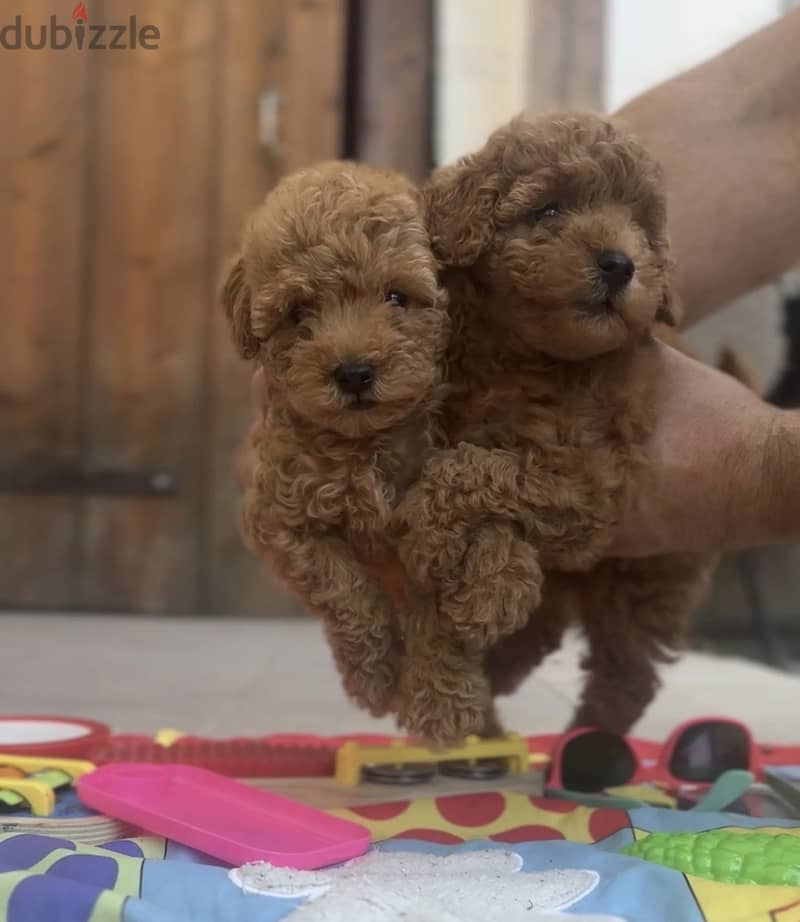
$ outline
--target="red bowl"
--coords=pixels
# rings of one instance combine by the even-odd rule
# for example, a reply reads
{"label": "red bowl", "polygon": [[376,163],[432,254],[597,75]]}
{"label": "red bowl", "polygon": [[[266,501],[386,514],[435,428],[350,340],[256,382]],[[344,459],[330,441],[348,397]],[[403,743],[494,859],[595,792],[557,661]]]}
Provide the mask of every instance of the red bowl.
{"label": "red bowl", "polygon": [[46,715],[0,715],[0,753],[19,755],[86,759],[90,750],[110,736],[110,728],[102,723],[81,718]]}

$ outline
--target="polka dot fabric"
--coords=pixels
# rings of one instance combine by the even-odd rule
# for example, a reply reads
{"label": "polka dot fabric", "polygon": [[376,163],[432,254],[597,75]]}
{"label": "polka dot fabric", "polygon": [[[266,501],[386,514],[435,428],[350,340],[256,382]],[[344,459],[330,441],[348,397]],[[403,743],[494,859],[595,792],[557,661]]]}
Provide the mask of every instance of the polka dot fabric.
{"label": "polka dot fabric", "polygon": [[412,838],[423,841],[452,844],[474,840],[488,840],[510,843],[529,841],[565,839],[573,842],[590,843],[600,841],[630,826],[628,814],[624,810],[584,807],[568,802],[532,797],[516,792],[497,792],[404,801],[332,811],[337,815],[360,823],[369,829],[375,842],[395,838]]}

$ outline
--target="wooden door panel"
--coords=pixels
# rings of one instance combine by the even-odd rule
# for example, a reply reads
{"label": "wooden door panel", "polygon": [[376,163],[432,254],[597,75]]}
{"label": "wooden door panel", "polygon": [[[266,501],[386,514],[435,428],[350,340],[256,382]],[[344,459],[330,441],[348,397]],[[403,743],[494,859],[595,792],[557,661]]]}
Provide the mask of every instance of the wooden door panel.
{"label": "wooden door panel", "polygon": [[[219,291],[229,259],[236,253],[246,216],[258,204],[280,175],[281,163],[277,156],[279,138],[275,135],[268,147],[259,143],[259,104],[277,106],[286,77],[286,35],[288,0],[271,0],[258,4],[232,4],[228,9],[220,87],[223,102],[218,143],[219,184],[217,190],[217,259],[218,279],[215,291]],[[249,385],[252,367],[240,359],[234,348],[228,322],[217,300],[213,310],[212,364],[214,429],[210,504],[207,525],[209,536],[207,577],[209,602],[212,610],[264,614],[272,610],[285,611],[287,604],[279,593],[271,589],[265,570],[243,547],[238,528],[239,493],[233,475],[233,458],[252,420]]]}
{"label": "wooden door panel", "polygon": [[416,181],[422,181],[432,165],[432,116],[433,0],[354,0],[357,56],[351,63],[351,82],[354,99],[353,151],[359,160],[400,170]]}
{"label": "wooden door panel", "polygon": [[[123,471],[159,470],[177,478],[178,496],[166,499],[89,496],[86,500],[81,602],[88,607],[131,608],[135,610],[191,610],[199,606],[197,562],[207,454],[210,449],[207,366],[211,301],[211,144],[217,142],[211,116],[215,87],[215,2],[208,0],[167,4],[153,0],[140,0],[135,8],[139,22],[157,24],[161,34],[159,50],[96,54],[92,60],[92,230],[88,243],[92,266],[90,298],[90,359],[87,382],[85,459],[90,467]],[[100,21],[113,21],[117,3],[94,3]]]}
{"label": "wooden door panel", "polygon": [[532,111],[537,112],[560,106],[579,108],[603,109],[603,95],[605,0],[531,0],[531,50],[528,60],[528,105]]}
{"label": "wooden door panel", "polygon": [[[113,473],[118,479],[160,473],[176,479],[175,496],[108,495],[88,480],[79,494],[0,494],[0,604],[147,611],[234,610],[263,614],[297,609],[270,588],[266,574],[241,546],[236,525],[237,492],[232,477],[233,454],[249,424],[248,367],[235,355],[217,297],[221,266],[234,249],[245,217],[283,171],[342,153],[346,0],[282,0],[174,3],[136,0],[137,21],[160,28],[158,50],[3,52],[0,56],[0,113],[8,130],[0,147],[0,322],[13,354],[0,363],[0,474],[21,468]],[[258,106],[264,90],[278,103],[277,137],[270,149],[259,143]],[[90,23],[122,22],[131,10],[116,0],[87,2]],[[54,9],[39,0],[24,4],[25,21],[47,23]],[[20,6],[0,0],[3,22],[12,21]],[[55,14],[68,21],[69,9]]]}
{"label": "wooden door panel", "polygon": [[320,160],[341,156],[344,133],[344,89],[346,26],[346,0],[293,0],[288,6],[285,99],[282,138],[283,159],[282,168],[288,172]]}
{"label": "wooden door panel", "polygon": [[[74,466],[79,457],[83,433],[80,424],[83,349],[82,332],[84,269],[86,107],[86,56],[70,50],[53,53],[22,49],[0,51],[0,120],[3,126],[0,159],[0,454],[4,491],[0,493],[0,605],[51,607],[65,604],[74,590],[79,503],[72,497],[7,492],[14,481],[37,470],[45,473]],[[25,21],[46,22],[53,6],[41,0],[24,4]],[[0,22],[12,24],[22,5],[1,0]]]}
{"label": "wooden door panel", "polygon": [[603,110],[604,104],[605,32],[606,0],[573,0],[574,11],[570,19],[572,34],[568,63],[565,67],[565,101],[570,107]]}
{"label": "wooden door panel", "polygon": [[[222,127],[219,133],[218,244],[220,270],[236,252],[246,218],[284,171],[341,154],[343,112],[341,90],[344,58],[345,4],[339,0],[311,3],[288,0],[269,0],[258,4],[233,4],[229,7],[222,70]],[[221,307],[214,311],[213,362],[214,445],[209,528],[209,597],[212,610],[267,615],[298,613],[303,608],[272,585],[265,569],[244,550],[238,530],[239,493],[233,478],[233,457],[253,419],[248,382],[254,368],[237,357]],[[265,124],[259,141],[259,103],[278,110],[278,135],[270,138]]]}

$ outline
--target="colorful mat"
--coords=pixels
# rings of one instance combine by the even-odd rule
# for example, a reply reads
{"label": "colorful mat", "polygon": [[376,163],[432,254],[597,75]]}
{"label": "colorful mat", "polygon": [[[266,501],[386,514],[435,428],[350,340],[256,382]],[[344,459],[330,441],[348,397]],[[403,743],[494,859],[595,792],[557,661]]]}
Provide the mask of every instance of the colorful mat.
{"label": "colorful mat", "polygon": [[0,837],[0,922],[270,922],[297,917],[298,922],[383,922],[403,916],[422,922],[538,922],[544,920],[654,922],[800,922],[800,888],[721,884],[619,854],[624,845],[653,831],[696,831],[726,827],[780,831],[800,835],[800,825],[729,815],[682,813],[654,808],[627,811],[578,807],[572,804],[505,793],[440,798],[338,811],[369,826],[377,844],[369,855],[345,867],[302,873],[256,865],[232,871],[209,859],[159,839],[126,839],[95,848],[48,836],[16,834]]}

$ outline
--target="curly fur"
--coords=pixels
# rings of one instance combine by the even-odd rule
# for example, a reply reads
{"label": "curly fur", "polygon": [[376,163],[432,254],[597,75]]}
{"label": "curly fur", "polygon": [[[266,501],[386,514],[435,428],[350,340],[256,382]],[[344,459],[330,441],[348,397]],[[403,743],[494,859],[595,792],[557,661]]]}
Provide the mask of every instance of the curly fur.
{"label": "curly fur", "polygon": [[[647,706],[657,687],[656,665],[679,646],[687,616],[705,590],[714,560],[688,554],[634,562],[603,560],[626,482],[641,462],[657,378],[652,346],[654,334],[672,341],[681,310],[675,299],[660,170],[640,145],[618,127],[593,116],[568,114],[514,122],[494,133],[482,150],[434,173],[421,193],[396,174],[335,162],[287,177],[267,198],[246,229],[242,253],[231,269],[222,295],[238,350],[264,366],[269,408],[259,439],[257,476],[242,505],[245,540],[323,621],[348,694],[377,715],[392,710],[411,733],[449,743],[470,732],[498,733],[493,698],[514,690],[533,666],[558,646],[568,624],[579,622],[588,638],[587,681],[575,721],[625,732]],[[338,362],[367,361],[378,370],[366,407],[338,389],[331,375]],[[596,265],[597,252],[610,249],[627,253],[636,268],[629,284],[611,293]],[[386,299],[391,289],[408,295],[405,307]]]}
{"label": "curly fur", "polygon": [[[537,562],[543,572],[541,605],[517,620],[517,631],[502,638],[503,603],[465,609],[464,636],[474,632],[491,646],[485,660],[493,694],[511,693],[532,667],[557,646],[568,623],[579,622],[588,639],[587,680],[575,722],[625,732],[643,712],[657,688],[656,665],[680,645],[687,617],[706,591],[713,559],[684,555],[632,562],[602,560],[620,511],[623,488],[643,459],[641,447],[651,427],[651,398],[658,383],[652,338],[678,322],[661,173],[642,146],[618,126],[595,116],[566,113],[529,120],[519,118],[495,132],[481,150],[435,172],[423,190],[434,251],[441,262],[454,326],[448,362],[452,390],[443,419],[452,450],[437,453],[425,467],[419,488],[401,503],[400,515],[416,536],[403,547],[403,559],[415,579],[443,580],[452,572],[467,568],[475,539],[495,546],[498,566],[511,554],[526,561],[525,579]],[[596,260],[607,249],[625,253],[636,267],[629,283],[615,292],[609,288]],[[474,490],[452,489],[453,472],[468,469]],[[482,516],[482,532],[475,538],[475,516]]]}
{"label": "curly fur", "polygon": [[[480,647],[464,641],[447,616],[453,607],[465,604],[469,588],[453,573],[434,589],[412,583],[398,563],[393,541],[393,510],[418,477],[425,458],[442,439],[439,417],[445,392],[442,378],[450,325],[444,292],[439,288],[418,190],[397,174],[336,161],[288,176],[271,192],[246,229],[241,254],[229,271],[222,296],[241,357],[257,358],[264,370],[269,410],[257,440],[258,463],[253,484],[242,502],[242,528],[249,547],[269,562],[277,576],[322,618],[347,693],[376,716],[394,709],[402,725],[414,733],[440,742],[456,740],[482,726],[492,702]],[[345,362],[369,363],[376,372],[366,396],[350,394],[337,385],[334,372]],[[502,583],[504,571],[521,563],[477,541],[470,553],[471,566],[487,571],[481,555],[490,557],[489,571]],[[527,614],[535,599],[516,587],[509,592]]]}

